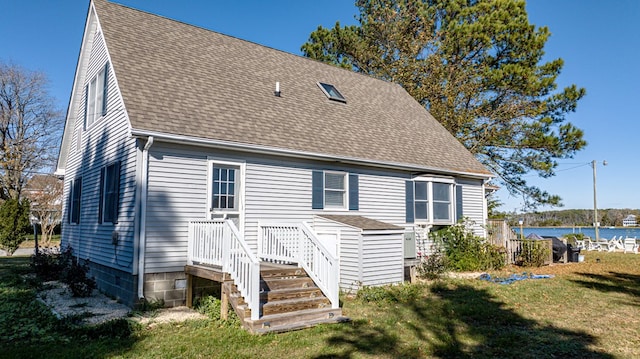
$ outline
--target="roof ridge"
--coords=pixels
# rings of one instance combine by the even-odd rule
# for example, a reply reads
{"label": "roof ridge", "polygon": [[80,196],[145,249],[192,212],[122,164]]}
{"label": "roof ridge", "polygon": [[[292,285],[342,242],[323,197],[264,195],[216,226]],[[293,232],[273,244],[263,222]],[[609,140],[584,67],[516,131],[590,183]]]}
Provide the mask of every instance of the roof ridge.
{"label": "roof ridge", "polygon": [[91,0],[94,1],[105,2],[105,3],[122,7],[131,10],[139,12],[166,20],[174,22],[197,29],[202,30],[232,39],[264,48],[275,51],[298,58],[333,67],[349,73],[380,81],[391,85],[403,87],[400,84],[366,74],[350,70],[334,64],[323,62],[319,60],[304,56],[301,54],[296,54],[270,46],[262,44],[218,31],[198,25],[191,24],[181,20],[176,19],[166,16],[153,13],[109,0]]}

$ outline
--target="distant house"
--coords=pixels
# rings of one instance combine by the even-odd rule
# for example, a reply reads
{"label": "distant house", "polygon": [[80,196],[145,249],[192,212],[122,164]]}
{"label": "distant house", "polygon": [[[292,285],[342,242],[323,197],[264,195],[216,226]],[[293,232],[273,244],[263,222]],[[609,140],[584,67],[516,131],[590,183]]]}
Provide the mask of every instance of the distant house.
{"label": "distant house", "polygon": [[232,281],[246,304],[231,303],[255,322],[266,318],[272,306],[264,302],[265,263],[292,264],[302,267],[336,310],[338,290],[403,282],[406,261],[415,258],[415,239],[432,229],[453,224],[464,216],[471,221],[474,233],[484,236],[486,219],[485,184],[493,175],[400,86],[308,59],[102,0],[94,0],[90,3],[56,172],[65,180],[65,220],[61,241],[72,246],[80,258],[86,259],[102,290],[130,304],[141,298],[164,300],[166,306],[188,304],[197,278]]}
{"label": "distant house", "polygon": [[623,220],[623,226],[626,227],[633,226],[637,226],[636,216],[634,215],[627,215]]}

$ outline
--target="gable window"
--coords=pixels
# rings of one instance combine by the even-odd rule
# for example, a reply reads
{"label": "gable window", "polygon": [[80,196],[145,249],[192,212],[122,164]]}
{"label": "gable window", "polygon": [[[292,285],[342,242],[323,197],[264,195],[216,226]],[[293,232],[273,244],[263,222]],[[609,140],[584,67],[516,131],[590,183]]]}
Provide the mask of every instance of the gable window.
{"label": "gable window", "polygon": [[318,85],[325,95],[331,100],[337,101],[341,102],[346,103],[346,100],[342,94],[337,90],[335,86],[326,83],[318,82]]}
{"label": "gable window", "polygon": [[99,223],[117,223],[119,202],[120,167],[120,163],[117,162],[101,168],[100,187],[99,220]]}
{"label": "gable window", "polygon": [[320,171],[312,171],[312,209],[359,210],[359,179],[358,175],[344,172]]}
{"label": "gable window", "polygon": [[213,211],[229,211],[233,212],[238,211],[239,207],[238,197],[239,185],[239,167],[214,164],[213,169],[212,198],[212,202],[211,207]]}
{"label": "gable window", "polygon": [[439,181],[440,179],[419,179],[406,182],[406,223],[413,223],[453,224],[453,220],[454,216],[452,202],[453,204],[453,183]]}
{"label": "gable window", "polygon": [[89,81],[85,88],[85,108],[84,119],[85,129],[89,128],[90,126],[102,116],[105,116],[107,112],[108,78],[109,63],[106,63],[104,67]]}
{"label": "gable window", "polygon": [[81,195],[82,179],[79,177],[70,182],[68,209],[68,217],[69,223],[78,224],[80,223],[80,215]]}

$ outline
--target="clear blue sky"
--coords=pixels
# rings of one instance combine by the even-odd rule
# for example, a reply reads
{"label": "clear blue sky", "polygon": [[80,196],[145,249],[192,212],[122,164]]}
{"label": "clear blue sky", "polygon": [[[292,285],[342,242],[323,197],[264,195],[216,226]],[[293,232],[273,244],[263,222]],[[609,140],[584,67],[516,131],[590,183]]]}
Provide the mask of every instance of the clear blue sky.
{"label": "clear blue sky", "polygon": [[[640,112],[637,108],[640,102],[640,0],[530,0],[527,5],[530,22],[538,26],[548,26],[552,34],[546,46],[547,59],[564,58],[565,65],[558,81],[560,88],[574,83],[587,89],[587,95],[579,104],[577,111],[569,116],[569,120],[584,130],[588,146],[572,159],[562,160],[557,176],[547,180],[528,175],[527,180],[553,193],[561,195],[566,208],[593,208],[592,160],[598,160],[598,208],[640,208],[640,192],[636,183],[640,177]],[[337,20],[346,25],[355,23],[356,8],[350,0],[303,1],[297,0],[264,1],[250,0],[231,1],[187,0],[116,0],[122,4],[300,55],[300,47],[319,24],[330,28]],[[67,108],[89,0],[32,0],[26,1],[0,0],[0,59],[46,73],[50,80],[50,91],[61,110]],[[519,210],[523,201],[500,190],[499,197],[504,204],[503,211]],[[606,167],[601,166],[604,159],[609,163]]]}

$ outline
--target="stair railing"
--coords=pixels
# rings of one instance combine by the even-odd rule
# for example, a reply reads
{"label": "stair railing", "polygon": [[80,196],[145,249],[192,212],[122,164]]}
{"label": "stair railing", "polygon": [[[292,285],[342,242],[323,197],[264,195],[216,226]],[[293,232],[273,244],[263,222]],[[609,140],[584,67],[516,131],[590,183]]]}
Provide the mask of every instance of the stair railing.
{"label": "stair railing", "polygon": [[298,256],[298,263],[314,281],[331,302],[333,310],[339,308],[339,264],[338,259],[323,246],[308,223],[303,222],[300,227],[299,235]]}
{"label": "stair railing", "polygon": [[189,220],[188,247],[187,263],[192,266],[194,263],[220,266],[223,272],[228,273],[247,303],[251,311],[251,320],[258,320],[261,312],[259,303],[260,295],[260,261],[251,251],[232,220]]}
{"label": "stair railing", "polygon": [[251,320],[258,320],[260,316],[260,308],[259,304],[260,298],[260,261],[251,251],[236,227],[234,223],[230,220],[226,220],[225,223],[228,229],[225,233],[225,239],[223,242],[223,255],[224,261],[223,266],[223,271],[228,272],[235,283],[239,291],[245,299],[251,311]]}
{"label": "stair railing", "polygon": [[339,308],[339,261],[320,242],[312,228],[305,222],[295,224],[259,224],[258,249],[258,257],[264,260],[279,263],[296,263],[303,268],[330,301],[334,309]]}

